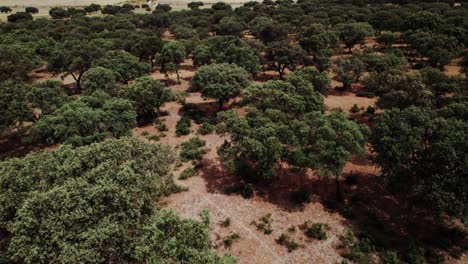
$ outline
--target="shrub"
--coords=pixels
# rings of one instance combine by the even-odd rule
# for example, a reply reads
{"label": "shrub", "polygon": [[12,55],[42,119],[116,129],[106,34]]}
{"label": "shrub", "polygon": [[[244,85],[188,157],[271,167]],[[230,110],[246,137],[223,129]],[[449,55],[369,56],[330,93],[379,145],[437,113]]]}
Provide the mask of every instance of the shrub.
{"label": "shrub", "polygon": [[280,236],[276,241],[279,245],[285,245],[288,250],[288,252],[291,252],[295,250],[299,247],[299,244],[293,239],[292,239],[287,235],[283,233]]}
{"label": "shrub", "polygon": [[168,131],[168,129],[166,125],[164,123],[160,122],[159,122],[156,127],[158,130],[158,131],[163,132]]}
{"label": "shrub", "polygon": [[194,167],[189,167],[182,171],[179,177],[180,180],[184,180],[192,177],[196,175],[197,173],[197,172]]}
{"label": "shrub", "polygon": [[296,231],[296,227],[292,225],[288,228],[289,233],[290,232],[295,232]]}
{"label": "shrub", "polygon": [[295,250],[299,247],[299,245],[293,238],[287,245],[288,251],[291,252]]}
{"label": "shrub", "polygon": [[312,238],[320,240],[324,240],[328,238],[327,237],[325,230],[324,232],[324,224],[320,223],[314,223],[313,225],[307,228],[305,232],[306,236]]}
{"label": "shrub", "polygon": [[187,116],[184,116],[177,122],[176,127],[176,136],[179,137],[183,135],[188,135],[190,132],[191,121],[190,120]]}
{"label": "shrub", "polygon": [[219,225],[223,227],[227,227],[230,226],[231,220],[229,217],[227,218],[223,221],[220,221]]}
{"label": "shrub", "polygon": [[251,224],[255,225],[256,226],[258,230],[262,230],[264,234],[266,234],[268,235],[272,233],[271,220],[271,214],[269,213],[259,219],[260,222],[258,223],[255,221],[254,220]]}
{"label": "shrub", "polygon": [[146,138],[149,140],[158,141],[159,141],[162,136],[166,136],[163,134],[161,135],[152,135]]}
{"label": "shrub", "polygon": [[201,126],[200,126],[198,130],[198,134],[205,135],[213,133],[214,129],[214,127],[211,123],[207,122],[203,122]]}
{"label": "shrub", "polygon": [[355,114],[360,112],[360,109],[357,104],[354,104],[352,108],[351,107],[350,112]]}
{"label": "shrub", "polygon": [[181,151],[180,156],[183,161],[194,160],[201,160],[203,156],[203,155],[207,153],[207,149],[203,148],[206,144],[206,141],[199,139],[201,138],[195,137],[181,144]]}
{"label": "shrub", "polygon": [[224,241],[224,245],[227,247],[230,247],[233,243],[236,240],[240,238],[240,236],[236,233],[232,233],[231,235],[227,237]]}
{"label": "shrub", "polygon": [[285,245],[289,240],[290,239],[289,236],[283,233],[284,234],[281,234],[279,238],[275,241],[280,245]]}
{"label": "shrub", "polygon": [[368,106],[366,110],[367,113],[372,115],[373,114],[374,114],[376,109],[374,108],[376,107]]}

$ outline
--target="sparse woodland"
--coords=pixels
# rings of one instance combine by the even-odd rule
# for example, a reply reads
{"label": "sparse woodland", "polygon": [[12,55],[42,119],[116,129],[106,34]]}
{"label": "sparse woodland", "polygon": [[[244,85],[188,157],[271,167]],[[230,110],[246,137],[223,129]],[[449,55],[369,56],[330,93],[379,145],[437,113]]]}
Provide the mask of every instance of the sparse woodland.
{"label": "sparse woodland", "polygon": [[92,5],[81,7],[51,7],[48,18],[36,17],[42,7],[26,7],[24,11],[12,12],[12,7],[0,6],[0,12],[8,14],[7,22],[0,22],[0,263],[409,263],[468,263],[468,93],[468,5],[465,1],[395,0],[298,0],[265,0],[234,7],[224,2],[209,4],[193,1],[180,11],[167,4]]}

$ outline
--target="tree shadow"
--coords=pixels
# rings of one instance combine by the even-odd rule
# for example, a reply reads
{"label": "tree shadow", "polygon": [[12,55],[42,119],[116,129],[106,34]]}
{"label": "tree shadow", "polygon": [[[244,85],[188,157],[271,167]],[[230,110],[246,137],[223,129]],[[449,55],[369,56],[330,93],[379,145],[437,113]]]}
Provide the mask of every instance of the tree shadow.
{"label": "tree shadow", "polygon": [[[425,249],[425,256],[433,259],[443,259],[448,256],[459,259],[468,248],[467,232],[458,226],[450,223],[448,215],[434,216],[429,210],[418,205],[414,198],[408,195],[391,193],[382,178],[363,173],[351,173],[345,177],[344,191],[345,195],[345,204],[338,204],[333,201],[325,201],[328,210],[340,213],[344,217],[360,232],[370,238],[376,247],[385,250],[396,250],[403,256],[407,256],[414,246]],[[350,177],[354,180],[346,180]]]}
{"label": "tree shadow", "polygon": [[[414,247],[423,248],[427,258],[433,259],[443,259],[447,257],[460,258],[468,249],[467,233],[463,224],[450,224],[448,216],[436,217],[423,207],[417,206],[417,202],[411,197],[407,195],[397,195],[391,192],[382,177],[378,177],[373,173],[351,171],[342,175],[340,182],[343,190],[344,202],[338,202],[336,198],[336,187],[333,179],[321,178],[293,168],[284,168],[278,169],[274,180],[268,183],[255,181],[234,174],[215,161],[204,160],[204,165],[201,169],[200,176],[206,181],[208,192],[233,195],[232,189],[247,184],[252,187],[256,196],[276,205],[287,212],[301,211],[308,204],[295,202],[293,198],[295,193],[305,191],[310,194],[310,202],[321,202],[327,211],[341,214],[346,220],[345,224],[362,235],[369,238],[378,250],[384,252],[393,249],[405,258]],[[367,158],[351,160],[356,165],[368,165],[371,161]]]}
{"label": "tree shadow", "polygon": [[248,185],[253,189],[255,194],[265,200],[278,206],[286,211],[299,211],[304,209],[305,203],[299,203],[293,199],[295,194],[299,192],[307,192],[310,196],[310,202],[319,202],[324,197],[334,196],[335,186],[333,181],[317,177],[311,177],[303,172],[299,172],[293,168],[282,168],[276,170],[276,178],[270,182],[257,181],[248,177],[243,177],[235,174],[217,162],[204,159],[203,166],[200,170],[200,175],[206,182],[208,192],[215,193],[220,193],[228,195],[234,194],[233,190],[238,189],[237,187],[243,185]]}

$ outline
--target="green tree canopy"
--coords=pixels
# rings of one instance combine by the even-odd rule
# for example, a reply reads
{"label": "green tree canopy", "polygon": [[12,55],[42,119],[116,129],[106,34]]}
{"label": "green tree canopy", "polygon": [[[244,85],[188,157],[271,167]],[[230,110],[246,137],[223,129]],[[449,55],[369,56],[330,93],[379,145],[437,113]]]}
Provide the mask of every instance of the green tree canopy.
{"label": "green tree canopy", "polygon": [[34,50],[27,46],[18,44],[8,45],[4,44],[0,44],[0,82],[10,79],[15,79],[24,80],[28,78],[28,74],[32,70],[40,66],[40,61],[38,57],[34,52]]}
{"label": "green tree canopy", "polygon": [[365,70],[365,65],[359,57],[355,56],[348,57],[344,57],[337,60],[336,67],[333,69],[336,75],[337,80],[343,83],[343,89],[350,89],[353,82],[357,82],[363,74]]}
{"label": "green tree canopy", "polygon": [[233,64],[222,63],[220,64],[212,64],[200,67],[191,81],[191,85],[196,89],[200,90],[203,95],[212,98],[217,99],[219,103],[219,110],[222,110],[224,102],[240,94],[242,88],[247,85],[249,76],[247,72],[242,68]]}
{"label": "green tree canopy", "polygon": [[76,89],[81,92],[81,79],[84,73],[92,67],[93,61],[100,59],[103,54],[103,50],[98,47],[93,43],[81,40],[67,40],[57,46],[47,60],[47,69],[51,72],[57,75],[63,75],[61,76],[71,75],[76,82]]}
{"label": "green tree canopy", "polygon": [[85,145],[102,140],[107,137],[118,137],[130,135],[131,131],[136,122],[136,114],[130,101],[118,98],[112,98],[103,92],[99,91],[91,96],[85,96],[64,105],[52,113],[42,117],[32,126],[32,133],[34,137],[43,142],[50,145],[60,143],[71,144],[77,146]]}
{"label": "green tree canopy", "polygon": [[[407,191],[422,201],[425,206],[436,210],[435,212],[445,211],[455,214],[466,214],[468,198],[466,191],[468,184],[466,173],[466,157],[468,125],[466,119],[458,119],[455,114],[446,117],[426,108],[418,108],[413,106],[402,110],[394,109],[385,111],[374,131],[371,141],[373,149],[376,154],[375,161],[381,166],[383,175],[399,186],[399,191]],[[467,108],[465,103],[463,107],[465,114]],[[442,111],[449,113],[450,108]]]}
{"label": "green tree canopy", "polygon": [[155,80],[148,76],[144,76],[136,79],[134,83],[124,88],[122,94],[123,97],[133,102],[134,106],[139,118],[143,120],[145,123],[153,120],[159,114],[160,108],[164,103],[168,101],[172,98],[172,94],[170,90],[166,88],[162,82]]}
{"label": "green tree canopy", "polygon": [[0,82],[0,112],[2,113],[0,116],[0,134],[12,128],[17,126],[21,126],[23,122],[32,121],[34,116],[32,110],[29,105],[28,95],[29,91],[29,86],[24,84],[11,81],[6,81],[4,82]]}
{"label": "green tree canopy", "polygon": [[138,58],[124,51],[108,51],[105,55],[94,63],[94,67],[102,67],[110,70],[116,73],[116,79],[124,84],[128,84],[128,82],[145,74],[151,72],[151,67],[146,63],[139,62]]}
{"label": "green tree canopy", "polygon": [[175,72],[177,76],[177,81],[180,85],[180,78],[179,74],[180,64],[185,60],[187,55],[184,45],[177,41],[170,41],[165,44],[161,52],[159,59],[159,63],[161,67],[161,72],[167,73],[171,72]]}
{"label": "green tree canopy", "polygon": [[356,23],[348,23],[338,24],[334,27],[339,33],[339,37],[351,54],[351,49],[357,44],[363,43],[365,37],[372,36],[373,34],[373,30],[372,26],[365,22],[360,22]]}
{"label": "green tree canopy", "polygon": [[193,57],[194,65],[199,66],[214,63],[233,63],[245,68],[249,73],[255,74],[260,71],[260,58],[252,48],[244,41],[238,37],[230,36],[215,36],[207,39],[200,45],[196,47],[193,53]]}
{"label": "green tree canopy", "polygon": [[297,45],[293,45],[288,42],[272,42],[268,44],[265,48],[265,59],[269,66],[277,71],[281,80],[284,78],[284,74],[286,69],[294,71],[298,65],[303,63],[305,56],[305,52],[301,47]]}
{"label": "green tree canopy", "polygon": [[[305,81],[310,83],[314,90],[326,96],[328,95],[328,90],[330,86],[331,80],[326,72],[321,72],[321,73],[317,70],[311,67],[304,67],[304,68],[297,70],[293,72],[288,76],[286,80],[290,83],[296,86],[300,85],[300,83]],[[305,95],[304,93],[301,95]]]}
{"label": "green tree canopy", "polygon": [[[154,200],[175,190],[171,172],[171,165],[175,160],[175,155],[169,147],[149,144],[132,138],[116,139],[75,149],[66,146],[54,151],[40,151],[19,159],[13,159],[0,163],[0,205],[0,227],[7,232],[8,240],[1,240],[9,244],[8,252],[12,261],[22,261],[28,263],[63,263],[72,261],[91,263],[102,263],[108,261],[134,262],[139,261],[192,261],[191,257],[197,257],[194,263],[225,263],[210,250],[207,223],[181,219],[173,213],[167,211],[157,212],[154,207]],[[226,261],[234,262],[232,258],[226,257]]]}
{"label": "green tree canopy", "polygon": [[93,67],[88,70],[83,76],[83,86],[87,95],[91,94],[98,90],[103,91],[110,95],[117,95],[116,78],[116,73],[109,69],[101,67]]}

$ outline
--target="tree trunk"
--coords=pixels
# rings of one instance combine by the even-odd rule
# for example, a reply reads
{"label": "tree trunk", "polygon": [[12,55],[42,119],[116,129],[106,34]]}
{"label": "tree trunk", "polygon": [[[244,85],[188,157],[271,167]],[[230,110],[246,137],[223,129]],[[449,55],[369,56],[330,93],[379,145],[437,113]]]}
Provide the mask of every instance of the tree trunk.
{"label": "tree trunk", "polygon": [[176,71],[177,79],[177,83],[180,84],[181,84],[180,79],[179,73],[177,69]]}
{"label": "tree trunk", "polygon": [[223,106],[224,100],[222,99],[220,99],[218,103],[219,103],[219,111],[222,111],[223,110]]}

